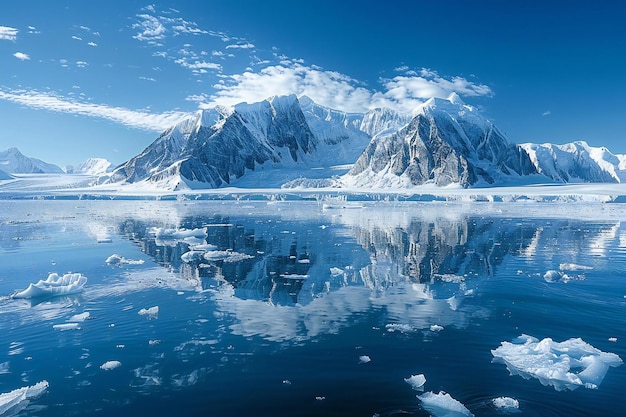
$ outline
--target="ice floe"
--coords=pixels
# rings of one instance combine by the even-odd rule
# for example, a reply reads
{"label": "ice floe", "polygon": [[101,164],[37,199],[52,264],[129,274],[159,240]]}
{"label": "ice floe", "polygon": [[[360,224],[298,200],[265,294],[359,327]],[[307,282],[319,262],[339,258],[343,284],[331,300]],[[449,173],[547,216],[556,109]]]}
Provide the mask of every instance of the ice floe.
{"label": "ice floe", "polygon": [[158,306],[154,306],[147,309],[143,308],[138,311],[138,315],[145,316],[149,319],[154,319],[158,318],[159,308]]}
{"label": "ice floe", "polygon": [[74,315],[68,319],[68,322],[82,322],[90,318],[90,313],[88,312],[84,312],[79,314]]}
{"label": "ice floe", "polygon": [[117,254],[112,254],[114,255],[109,256],[105,261],[107,264],[116,266],[129,265],[140,265],[144,263],[144,260],[136,260],[128,259],[122,256]]}
{"label": "ice floe", "polygon": [[87,278],[81,274],[77,273],[70,273],[60,276],[55,273],[51,273],[46,280],[39,280],[36,284],[30,283],[27,289],[18,292],[12,295],[13,298],[27,298],[25,299],[36,298],[58,296],[78,293],[82,291],[84,286],[87,282]]}
{"label": "ice floe", "polygon": [[370,362],[371,360],[371,358],[367,355],[362,355],[360,356],[359,357],[359,362],[360,364],[364,364]]}
{"label": "ice floe", "polygon": [[474,416],[462,403],[455,399],[449,394],[444,392],[440,392],[436,394],[432,392],[427,392],[421,395],[418,395],[418,398],[421,402],[422,407],[431,414],[436,417],[451,417]]}
{"label": "ice floe", "polygon": [[122,365],[120,361],[115,360],[111,360],[104,363],[100,366],[100,369],[107,371],[115,369],[121,366]]}
{"label": "ice floe", "polygon": [[509,397],[498,397],[492,399],[492,403],[496,408],[501,409],[507,411],[515,411],[519,410],[519,401],[513,398]]}
{"label": "ice floe", "polygon": [[45,393],[49,386],[48,382],[44,380],[32,386],[29,386],[16,389],[7,393],[0,394],[0,416],[9,415],[15,415],[24,409],[29,405],[30,401],[36,399]]}
{"label": "ice floe", "polygon": [[430,331],[433,332],[439,332],[443,330],[444,328],[443,326],[435,324],[434,324],[430,326]]}
{"label": "ice floe", "polygon": [[426,380],[425,376],[422,374],[418,374],[416,375],[412,375],[408,378],[403,379],[415,390],[422,391],[423,391]]}
{"label": "ice floe", "polygon": [[561,263],[559,267],[560,271],[572,271],[587,270],[591,270],[594,268],[593,267],[582,265],[571,263]]}
{"label": "ice floe", "polygon": [[221,261],[228,262],[232,263],[254,258],[254,256],[249,255],[233,251],[227,250],[215,250],[213,251],[209,251],[204,254],[204,259],[208,261]]}
{"label": "ice floe", "polygon": [[62,324],[59,324],[53,325],[53,329],[62,331],[73,330],[81,330],[79,323],[66,323]]}
{"label": "ice floe", "polygon": [[207,236],[206,228],[186,229],[155,228],[152,231],[157,239],[183,239],[191,237],[198,237],[202,238]]}
{"label": "ice floe", "polygon": [[502,342],[501,346],[491,352],[494,357],[494,362],[500,362],[505,364],[511,375],[519,375],[526,379],[537,378],[544,386],[552,385],[557,391],[577,389],[582,386],[592,389],[597,389],[603,380],[609,367],[617,367],[623,363],[621,358],[617,354],[604,352],[577,338],[569,339],[563,342],[555,342],[550,337],[542,340],[523,334],[512,342]]}
{"label": "ice floe", "polygon": [[584,280],[586,276],[582,275],[569,275],[563,272],[556,270],[549,270],[542,276],[546,282],[564,282],[566,283],[573,280]]}

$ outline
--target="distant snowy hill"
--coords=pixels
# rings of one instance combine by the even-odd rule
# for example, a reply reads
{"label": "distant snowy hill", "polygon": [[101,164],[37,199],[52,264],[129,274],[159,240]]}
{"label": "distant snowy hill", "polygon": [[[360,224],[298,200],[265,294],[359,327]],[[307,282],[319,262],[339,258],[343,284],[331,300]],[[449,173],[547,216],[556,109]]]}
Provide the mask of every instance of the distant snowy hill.
{"label": "distant snowy hill", "polygon": [[417,109],[410,123],[395,133],[374,137],[351,171],[342,178],[342,183],[350,186],[384,188],[390,187],[403,188],[429,183],[439,186],[458,185],[465,187],[476,185],[490,185],[506,183],[524,176],[538,174],[525,150],[508,142],[502,133],[488,120],[478,113],[476,109],[463,103],[454,92],[448,99],[432,98]]}
{"label": "distant snowy hill", "polygon": [[97,176],[106,174],[112,170],[112,166],[111,162],[106,159],[102,158],[90,158],[85,161],[75,166],[69,166],[65,167],[65,172],[69,174],[84,174]]}
{"label": "distant snowy hill", "polygon": [[520,145],[529,154],[534,165],[539,172],[555,181],[568,183],[575,182],[615,182],[620,183],[626,181],[626,155],[617,155],[613,154],[603,147],[598,148],[589,146],[586,142],[579,141],[563,145],[545,144],[536,144],[528,143]]}
{"label": "distant snowy hill", "polygon": [[267,187],[278,187],[287,181],[297,177],[324,178],[347,171],[370,141],[370,135],[389,128],[398,128],[407,121],[409,117],[390,112],[380,115],[353,114],[332,110],[316,104],[305,96],[299,99],[294,95],[275,97],[253,104],[242,103],[233,107],[220,107],[200,112],[193,118],[186,120],[163,133],[158,139],[140,154],[114,170],[110,177],[110,182],[125,182],[130,183],[147,182],[162,188],[171,189],[217,188],[229,185]]}
{"label": "distant snowy hill", "polygon": [[31,174],[54,173],[63,173],[63,170],[58,166],[41,161],[41,160],[24,156],[16,147],[7,149],[6,151],[0,151],[0,170],[10,174]]}

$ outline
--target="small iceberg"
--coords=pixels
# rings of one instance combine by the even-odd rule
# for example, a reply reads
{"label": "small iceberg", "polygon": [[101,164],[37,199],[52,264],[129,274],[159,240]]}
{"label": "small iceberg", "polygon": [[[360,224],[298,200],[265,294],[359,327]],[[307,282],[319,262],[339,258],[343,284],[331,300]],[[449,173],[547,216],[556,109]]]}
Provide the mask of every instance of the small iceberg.
{"label": "small iceberg", "polygon": [[574,338],[561,342],[556,342],[549,338],[541,340],[523,334],[512,342],[502,342],[501,346],[491,352],[494,357],[493,362],[499,362],[505,364],[511,375],[519,375],[526,379],[536,378],[545,386],[552,385],[557,391],[574,390],[582,386],[591,389],[597,389],[603,380],[609,367],[618,367],[624,362],[617,354],[604,352],[590,345],[579,338]]}
{"label": "small iceberg", "polygon": [[159,312],[159,308],[158,306],[154,306],[147,309],[143,308],[138,311],[138,315],[145,316],[149,319],[157,319],[158,317]]}
{"label": "small iceberg", "polygon": [[473,417],[473,414],[460,402],[449,395],[448,393],[442,392],[436,394],[432,392],[427,392],[421,395],[418,395],[418,398],[421,402],[422,407],[431,414],[436,417]]}
{"label": "small iceberg", "polygon": [[492,404],[498,409],[509,412],[519,412],[519,401],[513,398],[509,397],[498,397],[492,399]]}
{"label": "small iceberg", "polygon": [[422,391],[423,391],[426,380],[425,376],[423,374],[419,374],[417,375],[412,375],[408,378],[403,379],[415,390]]}
{"label": "small iceberg", "polygon": [[27,289],[18,292],[12,295],[13,298],[19,298],[26,299],[48,297],[58,296],[78,293],[82,291],[84,286],[87,282],[87,278],[81,274],[77,273],[70,273],[66,274],[61,277],[55,273],[51,273],[46,280],[41,280],[34,284],[30,284]]}
{"label": "small iceberg", "polygon": [[15,415],[26,408],[29,404],[31,400],[38,398],[46,392],[49,386],[48,382],[44,380],[32,386],[29,386],[16,389],[7,393],[0,394],[0,416],[5,415]]}
{"label": "small iceberg", "polygon": [[122,256],[117,254],[114,254],[110,256],[104,261],[109,265],[115,266],[132,265],[142,265],[144,262],[144,260],[138,260],[128,259]]}
{"label": "small iceberg", "polygon": [[115,369],[121,366],[122,365],[120,361],[114,360],[110,361],[108,361],[104,363],[100,366],[100,369],[107,371]]}

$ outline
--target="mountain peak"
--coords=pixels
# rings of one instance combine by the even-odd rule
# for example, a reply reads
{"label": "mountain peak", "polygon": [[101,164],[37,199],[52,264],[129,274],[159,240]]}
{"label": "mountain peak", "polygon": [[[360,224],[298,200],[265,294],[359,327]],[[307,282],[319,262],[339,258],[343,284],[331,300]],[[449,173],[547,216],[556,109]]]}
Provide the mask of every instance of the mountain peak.
{"label": "mountain peak", "polygon": [[460,105],[465,105],[465,104],[458,94],[456,92],[452,92],[447,98],[448,101],[453,104]]}

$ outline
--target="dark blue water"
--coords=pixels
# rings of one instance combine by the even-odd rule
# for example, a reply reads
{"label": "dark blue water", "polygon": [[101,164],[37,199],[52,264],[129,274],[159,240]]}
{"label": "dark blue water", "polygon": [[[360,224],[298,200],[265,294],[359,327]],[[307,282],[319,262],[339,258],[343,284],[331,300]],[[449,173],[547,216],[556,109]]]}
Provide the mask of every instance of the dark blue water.
{"label": "dark blue water", "polygon": [[[0,394],[45,380],[50,386],[45,394],[22,403],[21,415],[45,416],[166,415],[193,416],[429,415],[405,378],[424,373],[427,393],[445,391],[477,416],[506,415],[507,410],[497,409],[491,399],[504,396],[518,399],[521,416],[609,416],[625,414],[626,366],[610,367],[598,387],[559,391],[534,379],[511,375],[504,364],[494,362],[491,351],[523,334],[559,342],[578,337],[597,349],[626,358],[626,230],[619,221],[626,218],[619,206],[580,207],[549,205],[410,203],[224,202],[106,201],[1,201],[0,212]],[[82,273],[89,279],[82,293],[45,299],[19,300],[8,296],[53,273]],[[105,260],[115,253],[129,262],[109,264]],[[61,330],[52,326],[76,322],[79,329]],[[108,360],[122,363],[112,370],[100,369]],[[195,247],[198,254],[194,259],[180,257]],[[83,322],[72,316],[86,313],[90,316]],[[158,314],[139,313],[158,306]]]}

